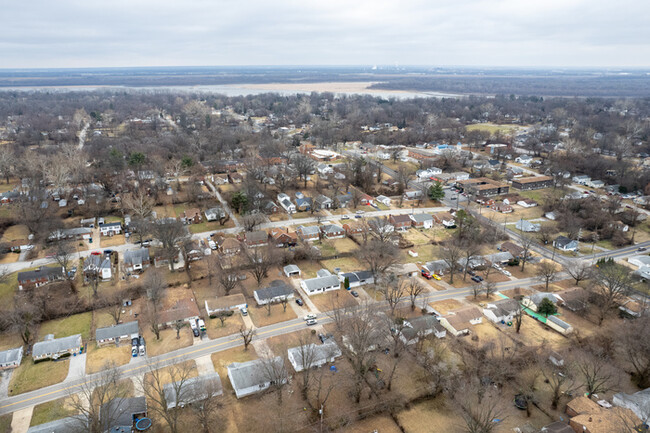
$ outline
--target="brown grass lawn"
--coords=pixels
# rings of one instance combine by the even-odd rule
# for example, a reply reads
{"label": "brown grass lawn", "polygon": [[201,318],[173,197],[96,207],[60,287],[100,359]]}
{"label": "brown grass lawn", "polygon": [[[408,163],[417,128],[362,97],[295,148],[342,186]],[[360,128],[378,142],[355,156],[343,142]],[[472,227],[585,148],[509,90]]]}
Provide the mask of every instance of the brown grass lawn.
{"label": "brown grass lawn", "polygon": [[34,426],[57,420],[75,415],[75,412],[71,404],[69,396],[37,405],[34,408],[31,420],[30,426]]}
{"label": "brown grass lawn", "polygon": [[184,347],[191,346],[193,342],[192,330],[188,326],[180,330],[180,339],[176,339],[176,330],[171,328],[167,329],[163,329],[160,333],[160,340],[156,340],[155,336],[148,326],[143,326],[143,335],[146,342],[147,354],[151,356],[155,356],[173,351]]}
{"label": "brown grass lawn", "polygon": [[86,340],[90,337],[90,332],[92,317],[92,312],[88,312],[70,316],[60,319],[44,322],[40,325],[39,332],[39,337],[42,341],[43,337],[48,334],[54,334],[55,338],[59,338],[77,334],[81,334],[83,339]]}
{"label": "brown grass lawn", "polygon": [[230,219],[222,225],[217,221],[210,221],[212,222],[205,221],[201,223],[197,224],[192,224],[188,226],[188,230],[192,233],[199,233],[218,230],[221,230],[234,227],[235,223]]}
{"label": "brown grass lawn", "polygon": [[21,254],[12,252],[7,252],[9,253],[3,254],[0,258],[0,264],[4,264],[13,263],[17,262]]}
{"label": "brown grass lawn", "polygon": [[285,221],[289,219],[288,215],[282,211],[275,214],[272,214],[268,216],[270,221],[274,222],[281,221]]}
{"label": "brown grass lawn", "polygon": [[[178,379],[177,373],[175,373],[175,377],[171,377],[175,369],[183,370],[190,369],[189,373],[188,378],[197,377],[198,375],[198,370],[194,360],[189,360],[179,363],[173,366],[165,367],[159,369],[161,381],[164,384],[170,383],[174,381],[174,378]],[[145,380],[148,380],[148,376],[152,373],[145,373]]]}
{"label": "brown grass lawn", "polygon": [[12,375],[9,386],[9,395],[15,395],[23,393],[62,382],[67,376],[69,368],[69,363],[67,359],[56,361],[43,361],[35,364],[30,357],[23,357],[21,365],[15,369]]}
{"label": "brown grass lawn", "polygon": [[317,271],[323,267],[319,261],[312,261],[307,260],[296,263],[301,270],[301,276],[303,279],[307,279],[316,277]]}
{"label": "brown grass lawn", "polygon": [[[423,264],[430,261],[436,260],[439,258],[436,251],[435,252],[434,246],[425,244],[417,245],[413,247],[406,249],[400,251],[400,261],[407,263],[417,263],[419,262]],[[407,252],[411,250],[418,254],[417,258],[412,256]]]}
{"label": "brown grass lawn", "polygon": [[30,233],[28,227],[25,225],[19,224],[21,225],[16,225],[10,226],[6,229],[2,236],[2,242],[8,242],[12,241],[17,240],[27,239]]}
{"label": "brown grass lawn", "polygon": [[321,294],[311,296],[310,299],[322,313],[324,312],[347,305],[354,305],[358,304],[357,299],[350,295],[348,291],[344,289],[337,290],[328,292]]}
{"label": "brown grass lawn", "polygon": [[515,288],[513,289],[504,290],[500,291],[500,293],[508,297],[513,298],[521,296],[521,297],[530,295],[530,294],[534,293],[534,291],[530,289],[524,288]]}
{"label": "brown grass lawn", "polygon": [[86,373],[94,373],[100,371],[109,363],[119,366],[127,364],[131,359],[131,347],[130,342],[124,342],[118,347],[112,345],[108,345],[100,348],[95,344],[91,343],[88,347],[86,361]]}
{"label": "brown grass lawn", "polygon": [[166,205],[164,206],[157,206],[153,209],[156,213],[157,218],[171,217],[176,218],[176,214],[174,211],[174,207],[170,205]]}
{"label": "brown grass lawn", "polygon": [[[285,312],[283,310],[283,306],[280,304],[273,304],[271,307],[271,314],[269,315],[266,307],[260,307],[262,308],[255,307],[248,310],[250,316],[256,327],[261,327],[293,319],[297,317],[292,308],[288,304]],[[291,299],[289,302],[293,302]]]}
{"label": "brown grass lawn", "polygon": [[0,351],[17,348],[23,345],[23,341],[19,333],[15,332],[2,332],[0,340]]}
{"label": "brown grass lawn", "polygon": [[100,236],[100,247],[103,248],[112,247],[124,244],[125,242],[125,238],[123,234],[122,235],[106,236]]}
{"label": "brown grass lawn", "polygon": [[225,336],[233,334],[237,334],[240,328],[243,324],[243,320],[240,312],[234,312],[232,316],[227,318],[222,327],[220,319],[208,319],[206,322],[207,332],[209,339],[214,339]]}
{"label": "brown grass lawn", "polygon": [[341,272],[349,272],[362,270],[365,267],[354,257],[346,257],[342,258],[325,260],[320,261],[321,267],[327,269],[333,273],[335,268],[340,268]]}
{"label": "brown grass lawn", "polygon": [[13,305],[12,301],[17,290],[18,283],[17,282],[17,278],[18,272],[11,274],[7,276],[6,281],[0,283],[0,306],[1,304],[0,310],[5,309]]}
{"label": "brown grass lawn", "polygon": [[450,311],[456,310],[463,307],[467,306],[467,305],[457,300],[453,299],[448,299],[446,300],[437,301],[429,303],[430,306],[443,315],[448,313]]}
{"label": "brown grass lawn", "polygon": [[[312,343],[317,344],[321,344],[317,336],[317,333],[312,334],[310,329],[305,328],[295,332],[279,336],[269,338],[265,340],[266,343],[274,354],[276,356],[286,354],[287,349],[299,346],[301,337],[308,344]],[[291,373],[294,372],[292,367],[289,367]]]}
{"label": "brown grass lawn", "polygon": [[336,432],[359,433],[366,433],[375,431],[383,433],[397,433],[401,432],[400,428],[397,425],[388,415],[380,415],[357,421],[340,429],[336,430]]}
{"label": "brown grass lawn", "polygon": [[13,414],[10,414],[12,413],[0,416],[0,433],[11,433],[11,424],[13,416]]}
{"label": "brown grass lawn", "polygon": [[380,301],[384,299],[384,296],[378,289],[375,285],[365,285],[363,286],[355,289],[355,290],[360,291],[364,291],[366,292],[368,296],[377,301]]}
{"label": "brown grass lawn", "polygon": [[332,241],[334,247],[338,252],[342,254],[351,252],[355,251],[359,249],[359,245],[358,245],[352,240],[348,238],[337,239]]}
{"label": "brown grass lawn", "polygon": [[442,432],[456,432],[463,431],[464,422],[460,414],[453,409],[455,403],[446,401],[442,396],[433,400],[428,400],[411,406],[411,408],[398,413],[397,417],[404,430],[410,433],[428,433],[432,431],[432,426],[435,426],[435,430]]}
{"label": "brown grass lawn", "polygon": [[227,375],[227,366],[234,362],[247,362],[258,358],[258,357],[253,346],[250,344],[248,350],[244,350],[243,346],[227,350],[214,353],[210,355],[216,371],[222,380],[222,382],[224,389],[224,394],[234,392]]}

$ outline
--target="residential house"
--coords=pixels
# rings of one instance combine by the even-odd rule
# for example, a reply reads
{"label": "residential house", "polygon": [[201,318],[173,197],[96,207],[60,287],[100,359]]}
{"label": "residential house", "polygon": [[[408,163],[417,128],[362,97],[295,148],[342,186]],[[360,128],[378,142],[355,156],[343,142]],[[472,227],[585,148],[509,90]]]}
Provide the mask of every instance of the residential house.
{"label": "residential house", "polygon": [[225,238],[219,247],[222,253],[227,256],[232,256],[240,253],[241,249],[241,243],[237,239],[233,238]]}
{"label": "residential house", "polygon": [[558,236],[553,242],[553,246],[558,249],[562,251],[578,251],[578,242],[570,239],[564,236]]}
{"label": "residential house", "polygon": [[529,208],[538,206],[538,203],[535,201],[531,199],[524,199],[517,202],[518,205],[525,208]]}
{"label": "residential house", "polygon": [[239,184],[243,182],[243,177],[240,173],[234,172],[236,173],[229,173],[228,175],[228,179],[229,183],[234,184]]}
{"label": "residential house", "polygon": [[87,227],[94,228],[96,223],[96,218],[94,217],[90,218],[82,219],[80,221],[80,226],[83,227]]}
{"label": "residential house", "polygon": [[336,343],[333,339],[328,339],[325,343],[318,345],[313,343],[308,345],[289,348],[287,351],[287,358],[297,373],[303,371],[307,368],[319,368],[328,363],[333,363],[336,359],[342,355],[341,351]]}
{"label": "residential house", "polygon": [[580,287],[574,287],[553,293],[557,300],[557,305],[570,310],[570,311],[577,312],[584,311],[587,306],[587,302],[588,294],[586,290]]}
{"label": "residential house", "polygon": [[48,240],[54,240],[69,239],[86,240],[92,238],[92,229],[87,227],[79,227],[77,228],[73,228],[56,230],[49,234]]}
{"label": "residential house", "polygon": [[283,268],[283,273],[284,271],[285,276],[289,278],[297,276],[300,277],[301,275],[301,271],[300,269],[297,265],[293,264],[289,264]]}
{"label": "residential house", "polygon": [[121,340],[122,340],[129,344],[133,338],[136,338],[140,336],[138,320],[96,329],[96,341],[98,346],[114,343],[118,346]]}
{"label": "residential house", "polygon": [[[518,259],[522,259],[523,257],[524,252],[524,248],[510,241],[507,241],[502,243],[499,249],[502,251],[506,251],[510,253],[514,257]],[[530,252],[528,252],[529,257],[530,256]]]}
{"label": "residential house", "polygon": [[262,230],[257,230],[259,231],[246,232],[244,236],[245,237],[244,242],[248,248],[250,248],[268,245],[268,233]]}
{"label": "residential house", "polygon": [[486,267],[487,263],[485,259],[479,255],[475,256],[469,257],[469,261],[465,256],[457,260],[457,264],[459,268],[463,270],[467,267],[469,270],[482,269]]}
{"label": "residential house", "polygon": [[22,360],[23,352],[23,346],[17,348],[8,350],[0,351],[0,371],[15,368],[19,366]]}
{"label": "residential house", "polygon": [[128,433],[134,431],[134,427],[137,420],[147,417],[146,397],[135,397],[133,398],[116,398],[106,403],[100,407],[100,420],[111,420],[109,421],[104,421],[107,433]]}
{"label": "residential house", "polygon": [[382,195],[380,195],[375,198],[375,199],[377,202],[389,207],[391,206],[391,200],[389,197]]}
{"label": "residential house", "polygon": [[333,208],[332,207],[333,203],[332,199],[322,194],[321,194],[314,199],[314,206],[316,210],[327,209]]}
{"label": "residential house", "polygon": [[404,344],[414,344],[421,338],[427,337],[429,335],[433,334],[438,338],[444,338],[446,335],[446,330],[439,321],[435,315],[425,315],[410,319],[404,320],[404,328],[399,332],[401,333],[400,338]]}
{"label": "residential house", "polygon": [[566,412],[570,418],[569,424],[575,433],[610,433],[618,431],[622,424],[636,427],[642,423],[632,410],[619,407],[608,409],[602,407],[596,402],[585,396],[580,396],[567,403]]}
{"label": "residential house", "polygon": [[140,248],[140,249],[124,251],[123,256],[123,264],[125,272],[138,272],[143,270],[150,266],[151,260],[148,248]]}
{"label": "residential house", "polygon": [[619,309],[621,312],[631,317],[637,318],[642,316],[647,309],[647,306],[644,302],[643,304],[631,298],[627,297],[620,302]]}
{"label": "residential house", "polygon": [[200,209],[196,208],[190,208],[181,213],[180,220],[185,224],[198,224],[202,222],[202,215]]}
{"label": "residential house", "polygon": [[226,217],[226,213],[224,209],[220,207],[215,207],[208,209],[204,212],[206,219],[207,222],[217,221]]}
{"label": "residential house", "polygon": [[207,300],[205,300],[205,306],[206,312],[209,317],[213,318],[216,313],[223,311],[234,311],[243,309],[248,307],[244,294],[238,293],[240,294],[234,294],[217,297],[216,300],[211,300],[209,305]]}
{"label": "residential house", "polygon": [[298,241],[298,234],[295,232],[289,232],[289,230],[285,228],[272,228],[269,233],[270,236],[274,244],[278,247],[291,247],[296,245]]}
{"label": "residential house", "polygon": [[304,226],[300,225],[296,230],[296,232],[302,241],[310,242],[320,239],[320,230],[318,226]]}
{"label": "residential house", "polygon": [[78,417],[65,417],[57,420],[29,427],[26,433],[68,433],[76,431],[83,426],[82,418]]}
{"label": "residential house", "polygon": [[488,319],[494,323],[504,323],[511,322],[520,310],[520,306],[517,300],[508,298],[493,302],[487,303],[486,307],[483,309],[483,313]]}
{"label": "residential house", "polygon": [[77,353],[81,353],[83,347],[82,336],[78,334],[66,337],[55,339],[53,334],[48,334],[43,341],[38,342],[33,345],[32,354],[32,358],[36,361],[47,359],[53,359],[55,360],[63,356],[70,355]]}
{"label": "residential house", "polygon": [[425,229],[429,229],[433,227],[433,218],[430,214],[426,214],[422,213],[423,214],[413,214],[409,216],[413,227],[418,228]]}
{"label": "residential house", "polygon": [[352,201],[352,195],[350,194],[344,194],[342,195],[338,195],[336,198],[339,204],[339,207],[344,208],[348,208]]}
{"label": "residential house", "polygon": [[506,265],[514,260],[514,256],[508,251],[502,251],[504,252],[495,253],[483,256],[483,259],[492,264],[502,265]]}
{"label": "residential house", "polygon": [[515,158],[515,162],[520,164],[529,165],[533,160],[533,159],[530,155],[524,154]]}
{"label": "residential house", "polygon": [[590,183],[591,179],[589,176],[585,175],[577,175],[579,176],[574,176],[572,179],[573,183],[579,184],[582,185],[586,185],[589,181]]}
{"label": "residential house", "polygon": [[492,205],[490,208],[498,212],[503,213],[509,213],[513,212],[513,208],[509,205],[501,202]]}
{"label": "residential house", "polygon": [[557,218],[557,214],[556,216],[555,212],[548,212],[544,214],[544,217],[552,221],[555,221]]}
{"label": "residential house", "polygon": [[302,198],[297,198],[295,199],[296,205],[296,210],[302,212],[306,212],[311,210],[312,206],[312,198],[303,196]]}
{"label": "residential house", "polygon": [[325,224],[320,227],[320,230],[324,238],[330,239],[334,239],[341,238],[345,237],[345,229],[339,225],[333,224]]}
{"label": "residential house", "polygon": [[[227,366],[227,373],[232,386],[238,399],[249,395],[266,390],[271,386],[271,379],[267,373],[267,367],[263,364],[266,362],[271,362],[276,365],[278,370],[282,368],[281,366],[284,361],[282,357],[278,356],[269,361],[265,360],[255,360],[242,363],[233,363]],[[288,379],[282,379],[283,383]]]}
{"label": "residential house", "polygon": [[331,168],[328,164],[320,163],[316,165],[316,171],[321,175],[328,175],[333,173],[334,172],[332,166]]}
{"label": "residential house", "polygon": [[601,180],[594,180],[592,179],[587,182],[586,181],[586,186],[590,187],[591,188],[603,188],[605,187],[605,183]]}
{"label": "residential house", "polygon": [[423,198],[423,192],[420,190],[408,190],[404,192],[403,197],[404,200],[419,200]]}
{"label": "residential house", "polygon": [[481,196],[477,196],[475,199],[476,203],[480,204],[484,206],[491,207],[495,204],[495,201],[492,199],[487,197]]}
{"label": "residential house", "polygon": [[397,230],[404,231],[409,229],[411,226],[411,219],[409,215],[403,214],[398,215],[389,215],[389,221],[396,231]]}
{"label": "residential house", "polygon": [[368,230],[368,226],[364,223],[355,221],[351,221],[346,223],[342,226],[348,236],[350,236],[363,233],[367,231]]}
{"label": "residential house", "polygon": [[199,319],[200,315],[199,309],[194,299],[190,297],[190,292],[187,296],[176,300],[164,309],[158,312],[157,318],[158,320],[158,325],[162,327],[168,327],[172,326],[177,322],[189,322],[193,320]]}
{"label": "residential house", "polygon": [[18,273],[17,278],[19,290],[31,289],[45,285],[51,282],[63,280],[64,277],[63,268],[58,266],[53,267],[40,267],[36,270],[20,272]]}
{"label": "residential house", "polygon": [[436,223],[441,224],[446,228],[456,228],[456,222],[455,217],[448,212],[437,212],[433,214],[433,218]]}
{"label": "residential house", "polygon": [[482,315],[479,309],[475,307],[468,307],[451,312],[440,318],[440,324],[453,335],[457,337],[457,336],[469,334],[471,326],[482,322]]}
{"label": "residential house", "polygon": [[442,275],[449,270],[449,264],[444,260],[438,260],[434,261],[428,262],[423,265],[423,269],[424,269],[433,274]]}
{"label": "residential house", "polygon": [[524,191],[527,190],[534,190],[546,188],[549,188],[553,186],[553,178],[549,176],[536,176],[532,177],[527,177],[517,178],[512,180],[512,188]]}
{"label": "residential house", "polygon": [[546,325],[551,328],[564,335],[568,335],[573,332],[573,328],[571,325],[555,316],[549,315],[547,318]]}
{"label": "residential house", "polygon": [[275,202],[271,200],[267,200],[263,206],[263,209],[264,213],[269,214],[275,214],[279,212],[280,208]]}
{"label": "residential house", "polygon": [[292,203],[290,198],[287,194],[283,193],[281,193],[277,195],[277,200],[280,205],[287,213],[291,214],[296,212],[296,206]]}
{"label": "residential house", "polygon": [[532,223],[526,220],[521,219],[516,222],[515,228],[523,232],[539,232],[541,229],[541,224],[536,223]]}
{"label": "residential house", "polygon": [[294,297],[294,291],[286,282],[279,280],[273,280],[268,287],[260,289],[254,291],[254,298],[259,306],[265,305],[271,303],[278,303],[290,299]]}
{"label": "residential house", "polygon": [[118,235],[122,233],[122,226],[120,222],[115,222],[111,223],[100,223],[99,225],[100,235],[105,236],[111,236]]}
{"label": "residential house", "polygon": [[548,299],[555,304],[557,303],[558,299],[553,293],[543,292],[539,292],[541,293],[536,293],[529,296],[524,297],[522,301],[522,305],[527,308],[537,313],[538,308],[544,298]]}
{"label": "residential house", "polygon": [[646,422],[650,421],[650,387],[632,394],[620,393],[614,394],[612,402],[615,406],[630,410],[641,420]]}
{"label": "residential house", "polygon": [[85,278],[91,278],[96,275],[105,281],[112,279],[112,264],[109,256],[98,254],[92,254],[84,259],[84,265],[83,270]]}
{"label": "residential house", "polygon": [[387,274],[391,275],[391,274],[397,277],[404,277],[408,278],[411,277],[415,277],[420,274],[420,270],[415,263],[406,263],[404,264],[396,264],[391,266],[386,270]]}
{"label": "residential house", "polygon": [[338,277],[334,275],[328,274],[330,275],[318,276],[314,278],[301,281],[300,285],[307,295],[310,296],[316,294],[323,293],[328,291],[340,289],[340,281]]}
{"label": "residential house", "polygon": [[647,266],[650,266],[650,256],[646,255],[636,255],[628,258],[627,261],[632,265],[639,267],[639,268]]}
{"label": "residential house", "polygon": [[181,382],[169,383],[164,385],[163,391],[167,409],[180,408],[218,396],[223,395],[223,388],[218,372],[204,374],[187,379]]}
{"label": "residential house", "polygon": [[374,277],[371,271],[356,271],[354,272],[349,272],[345,273],[341,272],[338,275],[341,283],[345,284],[346,278],[349,283],[349,288],[353,288],[368,284],[374,284]]}

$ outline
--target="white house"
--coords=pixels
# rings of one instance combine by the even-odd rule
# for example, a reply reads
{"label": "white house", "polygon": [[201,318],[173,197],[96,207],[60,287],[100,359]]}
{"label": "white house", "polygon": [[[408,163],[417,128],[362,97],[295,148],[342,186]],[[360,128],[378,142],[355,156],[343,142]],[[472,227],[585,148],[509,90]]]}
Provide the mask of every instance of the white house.
{"label": "white house", "polygon": [[[273,363],[279,372],[283,369],[282,363],[284,362],[282,357],[278,356],[268,361],[262,360],[257,360],[241,363],[233,363],[227,366],[227,374],[238,399],[265,390],[271,386],[271,379],[267,373],[267,369],[264,363],[269,362]],[[289,378],[282,378],[283,384]]]}
{"label": "white house", "polygon": [[541,229],[541,225],[539,224],[532,223],[526,220],[521,219],[519,220],[518,220],[515,227],[519,230],[525,232],[539,232]]}
{"label": "white house", "polygon": [[468,307],[463,309],[454,311],[440,318],[440,324],[454,336],[458,336],[468,334],[471,326],[482,322],[482,313],[475,307]]}
{"label": "white house", "polygon": [[436,317],[432,315],[425,315],[406,320],[404,322],[404,327],[401,331],[400,339],[406,344],[411,344],[416,343],[419,339],[427,336],[433,334],[438,338],[444,338],[446,335],[446,330],[440,323]]}
{"label": "white house", "polygon": [[412,221],[412,225],[417,228],[429,229],[433,227],[433,218],[430,214],[426,214],[422,213],[423,214],[414,214],[408,215]]}
{"label": "white house", "polygon": [[533,159],[530,155],[524,154],[515,158],[515,162],[518,163],[526,165],[529,165],[533,160]]}
{"label": "white house", "polygon": [[206,221],[210,222],[211,221],[216,221],[220,219],[225,218],[226,214],[226,212],[220,207],[212,207],[214,208],[207,209],[204,213],[206,217]]}
{"label": "white house", "polygon": [[376,197],[376,201],[379,203],[383,204],[386,206],[390,207],[391,203],[391,199],[389,197],[382,195],[380,195]]}
{"label": "white house", "polygon": [[540,292],[527,296],[522,299],[522,305],[527,308],[535,312],[537,312],[539,306],[544,299],[549,299],[552,303],[557,304],[558,298],[552,293]]}
{"label": "white house", "polygon": [[343,273],[341,272],[338,274],[340,283],[345,283],[345,279],[347,278],[349,283],[349,287],[353,288],[368,284],[374,284],[374,278],[371,271],[357,271],[353,272]]}
{"label": "white house", "polygon": [[123,255],[124,270],[128,272],[142,271],[151,264],[151,260],[148,248],[140,248],[140,249],[125,251]]}
{"label": "white house", "polygon": [[342,355],[341,351],[333,339],[328,339],[325,343],[320,345],[314,344],[289,348],[287,351],[288,359],[296,372],[300,372],[308,368],[318,368],[327,363],[332,363],[337,358]]}
{"label": "white house", "polygon": [[22,360],[23,352],[23,346],[13,349],[6,350],[0,352],[0,371],[7,369],[15,368],[19,366]]}
{"label": "white house", "polygon": [[546,325],[560,333],[564,335],[567,335],[573,332],[573,328],[571,325],[555,316],[549,315],[547,318]]}
{"label": "white house", "polygon": [[112,343],[119,343],[121,339],[128,343],[134,338],[136,338],[140,336],[138,321],[132,321],[116,325],[96,329],[96,341],[99,346]]}
{"label": "white house", "polygon": [[307,295],[309,296],[322,293],[329,291],[336,290],[340,289],[341,282],[338,277],[330,274],[331,275],[318,276],[314,278],[300,281],[300,285]]}
{"label": "white house", "polygon": [[111,223],[103,223],[99,224],[99,228],[101,236],[111,236],[118,235],[122,233],[122,226],[120,222],[115,222]]}
{"label": "white house", "polygon": [[329,165],[321,163],[317,165],[316,170],[317,170],[319,174],[324,175],[332,174],[333,173],[333,169]]}
{"label": "white house", "polygon": [[278,303],[290,299],[294,297],[293,289],[284,282],[280,280],[275,280],[270,283],[269,287],[259,289],[254,291],[254,297],[258,305],[262,306],[271,303]]}
{"label": "white house", "polygon": [[585,175],[577,175],[572,178],[572,181],[577,184],[584,185],[585,185],[592,180],[591,179],[589,176]]}
{"label": "white house", "polygon": [[282,269],[286,277],[291,277],[298,276],[298,278],[301,274],[301,271],[299,267],[295,264],[291,264],[286,266]]}
{"label": "white house", "polygon": [[222,395],[223,391],[221,380],[217,372],[199,375],[201,376],[190,378],[182,382],[168,383],[163,388],[167,409],[178,407],[182,408],[196,402],[201,402],[209,398]]}
{"label": "white house", "polygon": [[112,269],[110,257],[111,256],[107,257],[103,255],[91,255],[85,258],[84,265],[84,274],[89,273],[95,273],[103,280],[110,280],[112,277]]}
{"label": "white house", "polygon": [[602,188],[606,185],[605,184],[602,180],[589,180],[586,184],[586,186],[593,188]]}
{"label": "white house", "polygon": [[280,205],[287,213],[291,214],[296,212],[296,206],[291,202],[290,198],[287,194],[283,193],[281,193],[277,195],[277,200]]}
{"label": "white house", "polygon": [[81,348],[83,345],[81,334],[55,339],[53,334],[48,334],[43,341],[35,343],[32,350],[32,358],[36,361],[50,358],[55,360],[65,355],[71,355],[74,353],[79,353]]}
{"label": "white house", "polygon": [[489,303],[483,309],[483,314],[491,321],[495,323],[508,322],[512,321],[515,315],[516,315],[520,308],[518,301],[511,299],[503,299],[501,300]]}
{"label": "white house", "polygon": [[578,251],[578,242],[570,239],[564,236],[558,236],[553,242],[553,246],[563,251]]}

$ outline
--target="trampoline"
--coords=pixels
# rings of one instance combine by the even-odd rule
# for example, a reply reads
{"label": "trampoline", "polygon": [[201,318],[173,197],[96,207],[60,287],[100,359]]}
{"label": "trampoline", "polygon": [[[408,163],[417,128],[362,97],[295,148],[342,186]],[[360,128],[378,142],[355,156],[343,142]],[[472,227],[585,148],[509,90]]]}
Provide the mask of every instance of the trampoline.
{"label": "trampoline", "polygon": [[152,421],[148,418],[141,418],[143,419],[138,419],[136,422],[135,427],[137,431],[144,431],[151,427],[152,425]]}

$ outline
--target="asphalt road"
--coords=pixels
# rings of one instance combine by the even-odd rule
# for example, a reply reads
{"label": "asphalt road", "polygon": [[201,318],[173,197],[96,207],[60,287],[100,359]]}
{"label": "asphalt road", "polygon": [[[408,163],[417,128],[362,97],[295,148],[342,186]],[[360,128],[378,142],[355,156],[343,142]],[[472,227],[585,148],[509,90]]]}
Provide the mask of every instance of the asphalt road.
{"label": "asphalt road", "polygon": [[[120,372],[124,378],[129,378],[146,372],[149,367],[148,362],[154,363],[158,368],[216,353],[244,345],[241,337],[237,334],[203,342],[155,357],[138,358],[136,362],[119,367]],[[83,384],[96,382],[101,378],[100,374],[96,373],[77,379],[64,382],[0,400],[0,415],[6,414],[32,406],[72,395],[80,391]],[[253,340],[264,339],[297,331],[306,327],[305,323],[302,317],[256,329]],[[428,303],[441,300],[464,297],[472,293],[471,287],[445,290],[429,293],[418,301]],[[504,290],[517,287],[529,287],[540,283],[538,279],[532,278],[497,283],[496,290]],[[319,324],[325,324],[333,322],[328,313],[320,313],[318,317]],[[408,302],[407,296],[402,302]]]}

